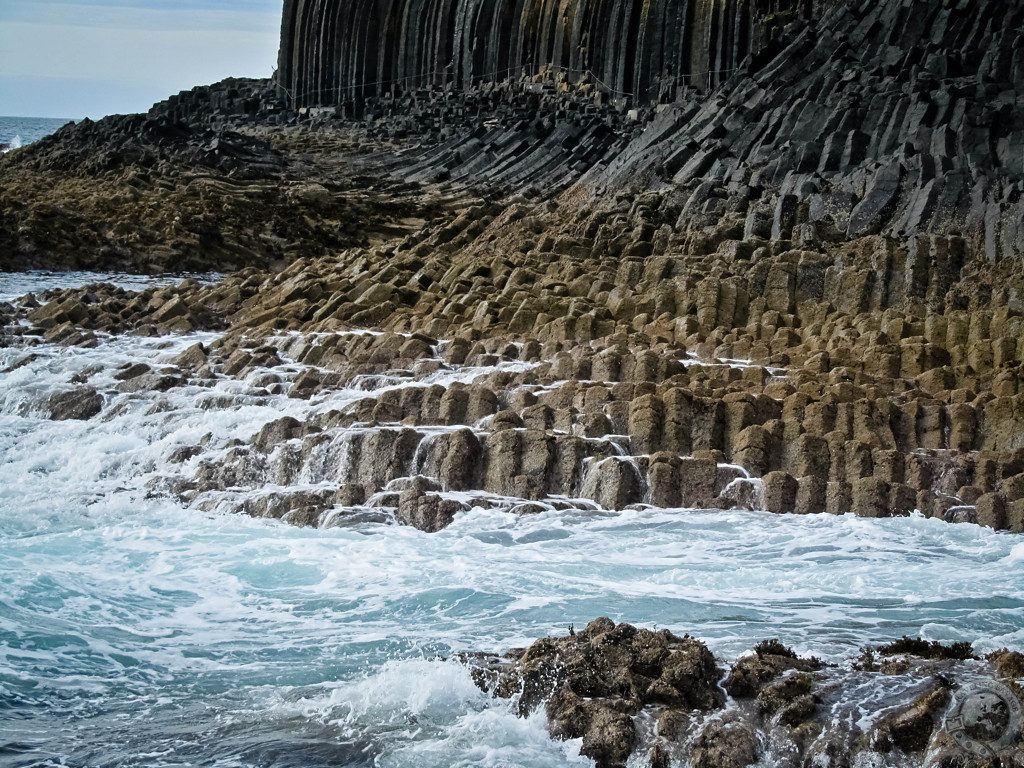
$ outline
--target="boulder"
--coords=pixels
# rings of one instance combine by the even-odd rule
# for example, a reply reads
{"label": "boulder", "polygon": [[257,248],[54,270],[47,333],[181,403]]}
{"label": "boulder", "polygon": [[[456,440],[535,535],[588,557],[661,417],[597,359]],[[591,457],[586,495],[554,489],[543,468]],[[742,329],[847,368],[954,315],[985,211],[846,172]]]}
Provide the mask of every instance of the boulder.
{"label": "boulder", "polygon": [[441,485],[427,478],[419,476],[412,479],[407,488],[400,492],[398,508],[398,519],[403,523],[428,533],[436,533],[451,524],[456,514],[469,509],[468,505],[460,501],[446,497],[439,493]]}
{"label": "boulder", "polygon": [[643,502],[644,492],[644,485],[640,472],[632,459],[616,457],[612,457],[594,462],[586,469],[580,495],[596,502],[602,507],[609,510],[621,510],[632,504]]}
{"label": "boulder", "polygon": [[758,762],[760,750],[760,742],[756,728],[749,723],[735,718],[725,718],[710,722],[700,730],[694,742],[690,758],[693,768],[744,768]]}
{"label": "boulder", "polygon": [[48,419],[55,421],[78,420],[88,420],[102,411],[104,401],[102,396],[93,387],[77,387],[70,390],[54,393],[47,396],[42,404],[42,410]]}

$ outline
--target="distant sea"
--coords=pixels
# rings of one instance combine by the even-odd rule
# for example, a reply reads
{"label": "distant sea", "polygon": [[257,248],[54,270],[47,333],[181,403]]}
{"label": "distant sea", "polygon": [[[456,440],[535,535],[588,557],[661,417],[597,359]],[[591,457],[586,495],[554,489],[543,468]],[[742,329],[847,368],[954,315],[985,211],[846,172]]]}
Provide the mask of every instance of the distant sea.
{"label": "distant sea", "polygon": [[0,152],[6,153],[12,149],[16,149],[36,141],[54,132],[70,121],[66,119],[36,118],[30,117],[8,117],[0,116]]}

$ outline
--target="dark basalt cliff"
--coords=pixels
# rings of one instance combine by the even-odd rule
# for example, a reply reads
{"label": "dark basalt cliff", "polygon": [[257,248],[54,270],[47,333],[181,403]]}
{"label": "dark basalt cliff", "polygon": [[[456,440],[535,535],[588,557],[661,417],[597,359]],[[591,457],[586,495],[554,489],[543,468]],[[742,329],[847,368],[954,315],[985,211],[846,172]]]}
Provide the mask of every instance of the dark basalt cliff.
{"label": "dark basalt cliff", "polygon": [[604,92],[644,103],[674,98],[678,86],[715,84],[765,41],[782,22],[812,12],[810,0],[496,0],[286,0],[278,78],[298,106],[334,104],[397,90],[424,87],[463,87],[535,74],[551,68],[564,71],[573,81],[589,77],[599,82]]}
{"label": "dark basalt cliff", "polygon": [[535,2],[528,0],[367,0],[350,4],[325,0],[290,0],[286,4],[278,81],[292,106],[335,105],[344,115],[365,114],[386,134],[430,139],[416,161],[404,156],[396,170],[417,180],[457,180],[549,195],[582,181],[578,191],[590,197],[627,190],[658,189],[683,199],[678,229],[700,229],[734,210],[745,216],[744,235],[801,242],[884,234],[902,238],[923,234],[962,234],[991,260],[1024,254],[1024,207],[1024,4],[1017,0],[863,0],[856,2],[773,0],[707,0]]}

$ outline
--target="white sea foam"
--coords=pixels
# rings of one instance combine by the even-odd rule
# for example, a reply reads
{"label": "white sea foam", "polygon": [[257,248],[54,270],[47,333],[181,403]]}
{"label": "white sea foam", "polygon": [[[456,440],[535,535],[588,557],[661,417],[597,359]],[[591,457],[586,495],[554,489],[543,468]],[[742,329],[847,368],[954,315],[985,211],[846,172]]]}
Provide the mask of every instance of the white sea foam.
{"label": "white sea foam", "polygon": [[465,666],[453,661],[417,659],[386,662],[372,672],[349,682],[330,683],[300,691],[275,691],[268,702],[269,709],[282,718],[294,716],[332,726],[351,737],[373,741],[380,754],[376,765],[415,768],[422,766],[494,766],[585,766],[593,764],[578,757],[580,740],[554,744],[548,737],[543,716],[539,713],[524,719],[515,715],[511,703],[493,698],[475,686]]}

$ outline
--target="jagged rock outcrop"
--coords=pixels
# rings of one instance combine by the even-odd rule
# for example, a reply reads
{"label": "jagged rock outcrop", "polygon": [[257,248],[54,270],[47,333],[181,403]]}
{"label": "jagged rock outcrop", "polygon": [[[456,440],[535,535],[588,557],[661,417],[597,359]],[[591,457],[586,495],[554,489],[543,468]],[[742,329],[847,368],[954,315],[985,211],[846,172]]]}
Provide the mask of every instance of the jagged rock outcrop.
{"label": "jagged rock outcrop", "polygon": [[167,99],[154,105],[149,112],[150,118],[165,119],[192,124],[202,123],[212,128],[256,123],[264,125],[286,120],[289,105],[281,98],[280,89],[270,79],[229,78],[212,85],[196,87],[171,96]]}
{"label": "jagged rock outcrop", "polygon": [[411,184],[338,171],[339,158],[360,155],[358,144],[343,138],[318,149],[307,145],[296,153],[286,132],[256,136],[235,130],[252,115],[232,112],[252,105],[249,99],[217,98],[235,88],[212,88],[174,98],[146,115],[116,116],[70,124],[33,145],[0,157],[0,270],[49,269],[143,272],[228,271],[254,265],[265,267],[313,252],[323,253],[393,235],[418,225],[438,208]]}
{"label": "jagged rock outcrop", "polygon": [[[371,99],[367,114],[403,133],[432,133],[442,126],[452,137],[424,148],[418,163],[396,163],[396,171],[422,177],[427,167],[447,178],[503,183],[545,194],[579,180],[571,193],[577,201],[631,190],[669,188],[688,195],[674,228],[697,231],[728,214],[738,215],[745,236],[796,242],[841,241],[872,234],[961,234],[990,260],[1023,255],[1024,126],[1019,105],[1024,97],[1024,59],[1020,53],[1024,6],[1019,2],[915,3],[871,2],[814,4],[815,13],[795,16],[760,55],[747,58],[720,88],[707,95],[685,93],[654,111],[640,103],[631,114],[637,122],[614,129],[623,142],[603,141],[597,123],[616,120],[619,110],[595,107],[594,95],[541,75],[531,86],[474,87],[461,94],[426,91]],[[535,136],[516,129],[516,121],[536,117]],[[488,115],[500,115],[500,125],[488,124]],[[586,147],[586,152],[566,153],[566,147]]]}
{"label": "jagged rock outcrop", "polygon": [[1018,652],[1000,651],[978,660],[967,643],[945,646],[910,638],[867,650],[858,661],[838,666],[799,656],[776,640],[763,642],[724,672],[710,650],[699,640],[663,629],[655,631],[601,618],[569,636],[542,638],[526,649],[511,651],[507,657],[466,656],[478,685],[498,697],[514,699],[521,715],[544,707],[553,738],[582,740],[581,754],[593,759],[597,767],[692,765],[696,768],[741,768],[757,764],[805,766],[881,766],[985,768],[996,765],[1015,768],[1024,764],[1024,743],[1021,739],[1022,690],[1014,675],[1024,659]]}
{"label": "jagged rock outcrop", "polygon": [[745,235],[794,242],[848,240],[867,235],[962,234],[991,261],[1024,256],[1024,240],[1019,222],[1024,218],[1024,126],[1019,105],[1024,97],[1024,56],[1021,52],[1024,2],[904,2],[872,0],[853,3],[817,3],[822,12],[788,27],[772,57],[752,60],[718,92],[699,104],[661,112],[644,134],[605,169],[596,169],[584,180],[601,189],[614,190],[642,178],[649,184],[688,188],[695,192],[678,224],[689,229],[702,227],[703,214],[740,208]]}

